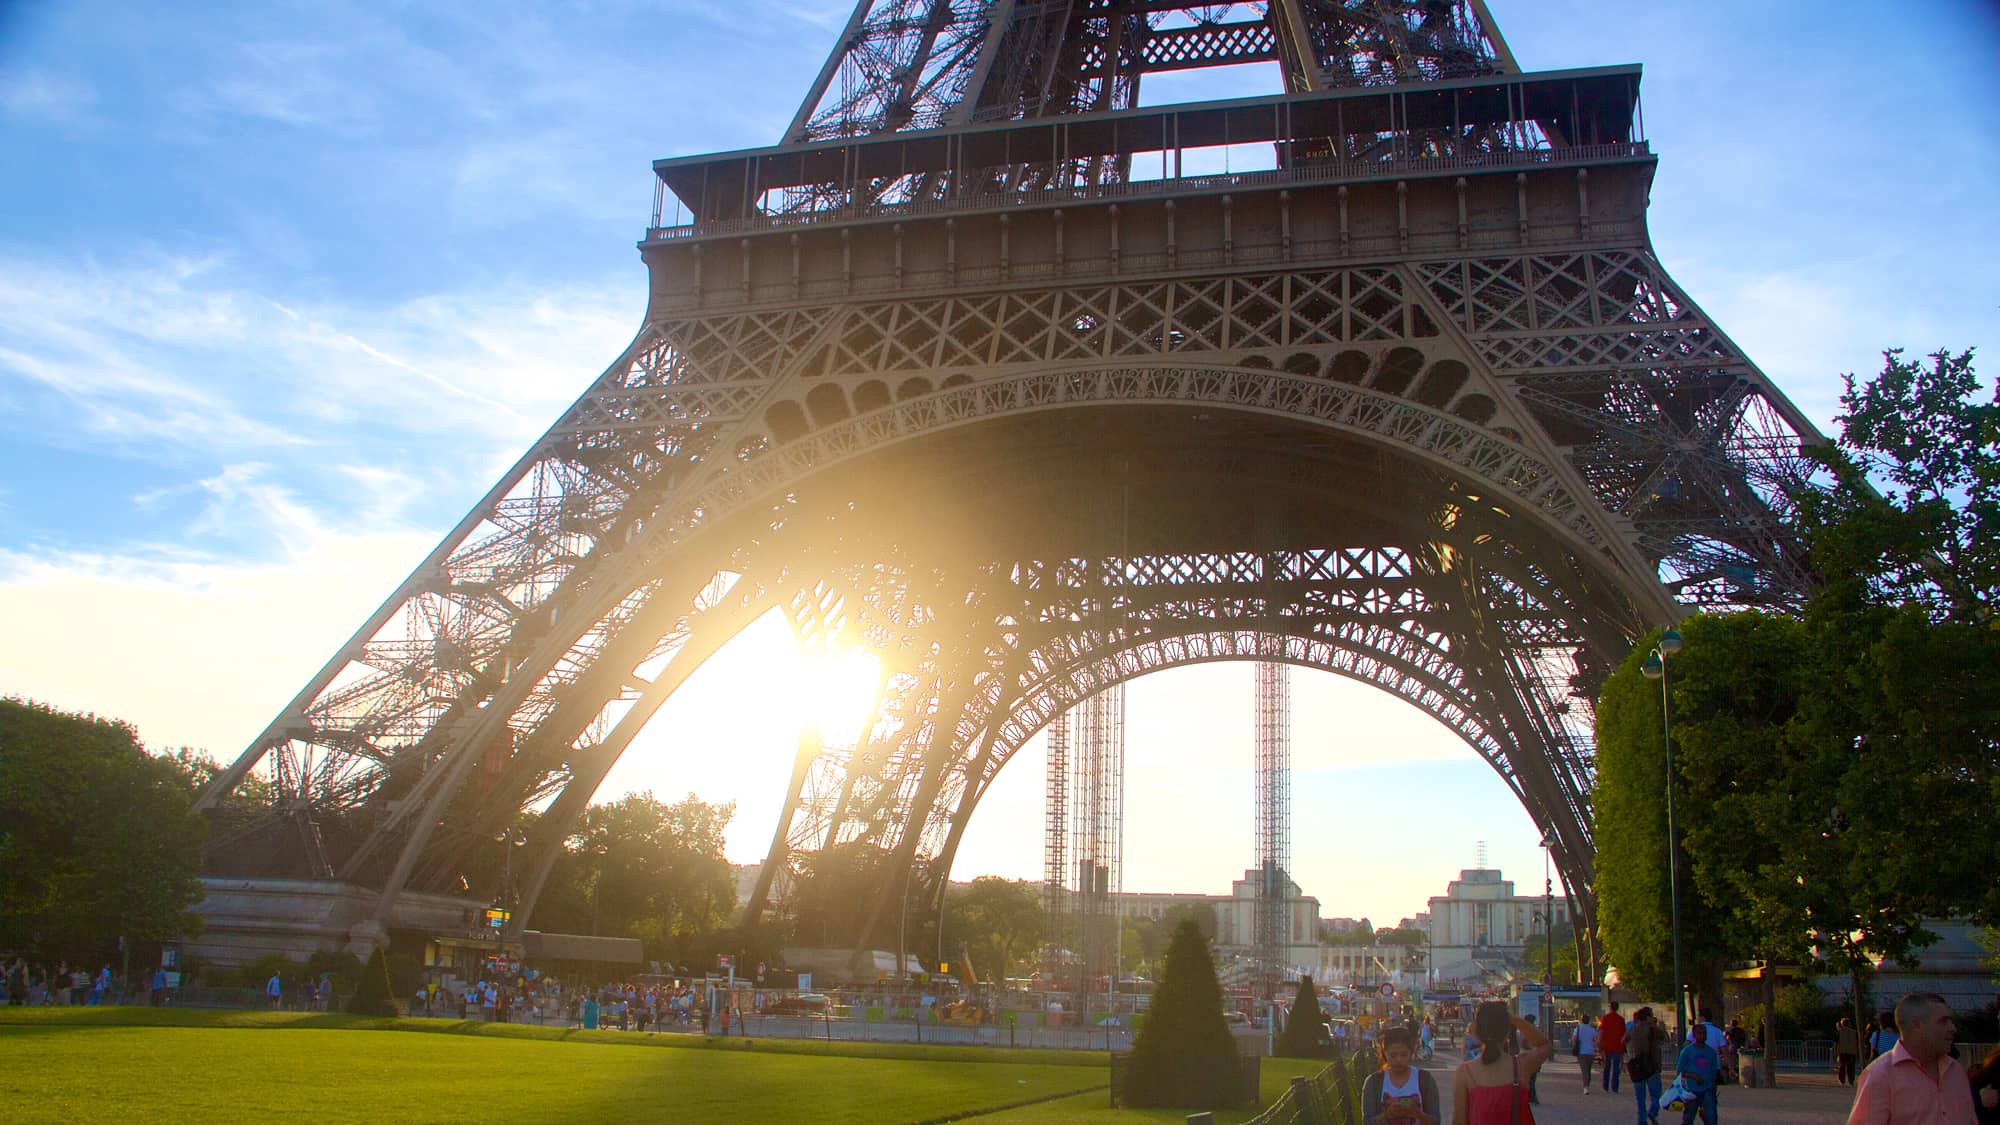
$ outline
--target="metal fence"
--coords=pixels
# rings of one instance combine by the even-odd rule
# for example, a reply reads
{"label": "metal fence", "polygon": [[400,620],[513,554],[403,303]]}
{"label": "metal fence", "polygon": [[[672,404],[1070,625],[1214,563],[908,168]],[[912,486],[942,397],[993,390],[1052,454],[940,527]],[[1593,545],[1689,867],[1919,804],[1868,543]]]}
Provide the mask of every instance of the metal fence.
{"label": "metal fence", "polygon": [[1778,1040],[1770,1054],[1771,1063],[1778,1068],[1801,1070],[1832,1070],[1834,1066],[1834,1041],[1818,1039],[1798,1041]]}
{"label": "metal fence", "polygon": [[1345,1059],[1338,1058],[1312,1077],[1293,1077],[1289,1088],[1272,1106],[1248,1121],[1244,1125],[1360,1125],[1364,1118],[1360,1088],[1369,1071],[1361,1065],[1350,1067]]}

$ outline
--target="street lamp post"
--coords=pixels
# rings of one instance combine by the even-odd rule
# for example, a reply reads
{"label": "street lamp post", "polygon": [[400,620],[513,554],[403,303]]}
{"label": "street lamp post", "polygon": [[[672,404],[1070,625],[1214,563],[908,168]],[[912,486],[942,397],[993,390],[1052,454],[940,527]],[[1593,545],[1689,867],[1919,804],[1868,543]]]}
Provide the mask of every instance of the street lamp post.
{"label": "street lamp post", "polygon": [[1656,646],[1641,665],[1643,674],[1661,684],[1667,804],[1667,838],[1670,878],[1670,919],[1677,1030],[1682,1043],[1687,1042],[1687,1006],[1683,989],[1678,871],[1678,843],[1675,820],[1674,779],[1668,668],[1668,659],[1682,651],[1683,639],[1676,630],[1669,628],[1662,631]]}
{"label": "street lamp post", "polygon": [[1544,835],[1540,843],[1545,853],[1545,899],[1543,917],[1545,936],[1545,986],[1552,990],[1553,984],[1553,923],[1552,900],[1552,851],[1556,841],[1551,828]]}

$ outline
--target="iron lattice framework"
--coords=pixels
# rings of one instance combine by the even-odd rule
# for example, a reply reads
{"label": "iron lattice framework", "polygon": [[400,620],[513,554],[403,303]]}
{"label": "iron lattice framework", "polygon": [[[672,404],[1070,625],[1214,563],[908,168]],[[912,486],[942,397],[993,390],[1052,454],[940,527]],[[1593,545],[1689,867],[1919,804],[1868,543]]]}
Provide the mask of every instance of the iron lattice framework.
{"label": "iron lattice framework", "polygon": [[[479,856],[524,807],[544,810],[528,840],[516,926],[526,921],[569,828],[634,734],[702,661],[762,614],[782,613],[806,647],[866,646],[883,661],[877,712],[854,746],[803,745],[747,916],[801,907],[836,867],[873,880],[828,926],[859,946],[892,933],[901,896],[935,907],[968,820],[1013,752],[1061,711],[1154,669],[1237,658],[1334,671],[1410,699],[1482,756],[1548,834],[1569,894],[1591,919],[1591,700],[1604,675],[1648,628],[1697,606],[1794,604],[1809,582],[1784,521],[1813,429],[1658,264],[1644,222],[1655,158],[1637,126],[1637,66],[1520,74],[1480,0],[1275,0],[1265,5],[1096,0],[864,0],[781,146],[655,163],[662,203],[642,245],[651,304],[635,341],[467,515],[207,791],[212,872],[333,878],[381,889],[375,937],[404,889],[483,888]],[[1276,60],[1285,89],[1263,98],[1143,108],[1135,94],[1145,72]],[[1203,149],[1267,151],[1259,170],[1182,175]],[[236,794],[260,766],[269,796]],[[691,219],[663,225],[668,193]]]}
{"label": "iron lattice framework", "polygon": [[1257,1001],[1265,1008],[1280,999],[1279,988],[1283,978],[1291,879],[1291,782],[1289,677],[1286,664],[1258,663],[1255,669],[1254,706],[1255,801],[1254,820],[1257,885],[1253,935]]}

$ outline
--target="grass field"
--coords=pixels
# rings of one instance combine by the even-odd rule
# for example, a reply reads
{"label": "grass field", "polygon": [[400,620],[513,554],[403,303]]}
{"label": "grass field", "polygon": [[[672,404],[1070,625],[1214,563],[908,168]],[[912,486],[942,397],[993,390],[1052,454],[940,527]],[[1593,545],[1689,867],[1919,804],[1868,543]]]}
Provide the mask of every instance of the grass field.
{"label": "grass field", "polygon": [[[1107,1056],[1098,1053],[790,1040],[728,1040],[416,1019],[376,1020],[334,1015],[108,1008],[0,1009],[0,1122],[219,1121],[299,1117],[322,1121],[627,1121],[909,1123],[970,1119],[1000,1125],[1052,1122],[1181,1122],[1187,1110],[1121,1111],[1107,1108]],[[1312,1063],[1265,1060],[1263,1102],[1276,1098],[1292,1075],[1315,1069]],[[1216,1114],[1220,1122],[1239,1121],[1254,1111]]]}

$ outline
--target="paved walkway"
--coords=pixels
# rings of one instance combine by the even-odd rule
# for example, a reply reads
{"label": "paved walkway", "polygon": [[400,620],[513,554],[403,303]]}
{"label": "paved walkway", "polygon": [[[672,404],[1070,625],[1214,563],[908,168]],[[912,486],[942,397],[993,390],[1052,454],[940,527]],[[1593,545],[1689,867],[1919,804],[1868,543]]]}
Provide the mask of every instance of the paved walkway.
{"label": "paved walkway", "polygon": [[[1720,1088],[1718,1125],[1844,1125],[1853,1099],[1852,1091],[1836,1083],[1831,1075],[1781,1073],[1777,1089],[1753,1089],[1732,1085]],[[1556,1059],[1543,1071],[1538,1084],[1540,1104],[1535,1107],[1537,1125],[1637,1125],[1636,1106],[1628,1086],[1613,1095],[1602,1090],[1594,1073],[1590,1095],[1583,1094],[1578,1071],[1570,1059]],[[1445,1097],[1445,1124],[1451,1125],[1451,1083],[1453,1067],[1436,1074]],[[1679,1125],[1680,1114],[1662,1112],[1660,1125]]]}

